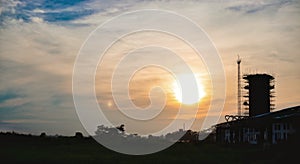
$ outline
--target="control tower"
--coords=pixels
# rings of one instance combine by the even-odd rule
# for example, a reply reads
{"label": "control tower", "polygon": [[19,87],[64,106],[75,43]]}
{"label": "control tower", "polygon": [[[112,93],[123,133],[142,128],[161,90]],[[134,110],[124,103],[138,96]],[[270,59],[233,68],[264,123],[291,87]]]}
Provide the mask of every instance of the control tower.
{"label": "control tower", "polygon": [[254,116],[266,113],[268,113],[274,108],[274,104],[272,104],[273,93],[274,85],[274,77],[270,75],[266,74],[249,74],[243,76],[243,79],[246,80],[247,85],[244,88],[247,92],[245,96],[246,100],[246,101],[242,104],[246,106],[245,109],[250,111],[249,112],[249,117]]}

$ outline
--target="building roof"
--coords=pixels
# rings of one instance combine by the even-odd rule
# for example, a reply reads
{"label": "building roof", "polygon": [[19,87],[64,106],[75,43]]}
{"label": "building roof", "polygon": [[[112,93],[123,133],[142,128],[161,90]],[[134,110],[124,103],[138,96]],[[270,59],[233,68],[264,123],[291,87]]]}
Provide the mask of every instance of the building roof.
{"label": "building roof", "polygon": [[240,124],[249,123],[260,124],[269,121],[276,120],[289,119],[293,118],[300,117],[300,106],[296,106],[288,108],[287,108],[277,111],[266,113],[258,115],[251,117],[247,117],[243,119],[236,120],[227,122],[225,122],[215,125],[216,126],[227,126],[230,124]]}
{"label": "building roof", "polygon": [[289,117],[294,116],[299,116],[300,114],[300,106],[296,106],[288,108],[273,112],[266,113],[254,116],[253,118],[268,118],[270,117],[276,119]]}
{"label": "building roof", "polygon": [[274,77],[268,74],[245,74],[243,77],[243,79],[247,79],[258,78],[266,78],[272,80],[274,79]]}

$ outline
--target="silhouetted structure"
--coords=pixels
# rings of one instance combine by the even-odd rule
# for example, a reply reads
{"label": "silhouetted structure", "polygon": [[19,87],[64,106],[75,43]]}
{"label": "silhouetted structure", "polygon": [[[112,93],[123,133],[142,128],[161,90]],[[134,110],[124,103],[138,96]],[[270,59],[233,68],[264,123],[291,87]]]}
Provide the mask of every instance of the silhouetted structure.
{"label": "silhouetted structure", "polygon": [[269,113],[273,108],[274,104],[271,103],[271,98],[273,97],[272,92],[274,88],[274,77],[270,75],[266,74],[250,74],[248,75],[244,75],[243,77],[246,81],[247,85],[244,87],[247,91],[247,95],[243,96],[248,99],[243,104],[247,107],[244,109],[249,110],[249,117],[259,115],[265,113]]}
{"label": "silhouetted structure", "polygon": [[218,143],[235,144],[273,144],[284,143],[299,144],[300,116],[300,106],[293,107],[274,112],[261,114],[246,118],[228,122],[221,123],[216,125],[216,140]]}
{"label": "silhouetted structure", "polygon": [[244,109],[249,110],[249,117],[254,116],[265,113],[269,113],[273,108],[274,104],[271,103],[272,99],[271,99],[273,96],[272,91],[274,88],[274,77],[270,75],[266,74],[251,74],[249,75],[244,75],[243,79],[245,79],[247,84],[244,88],[247,90],[247,95],[243,96],[248,99],[243,104],[247,107]]}
{"label": "silhouetted structure", "polygon": [[238,90],[237,101],[237,106],[238,110],[237,114],[239,117],[242,113],[241,108],[241,77],[240,73],[241,74],[240,70],[241,58],[240,60],[239,55],[237,60],[238,68],[238,88],[237,92]]}
{"label": "silhouetted structure", "polygon": [[[216,125],[216,140],[218,143],[235,144],[277,144],[282,142],[285,143],[289,142],[292,143],[299,143],[298,138],[299,138],[300,122],[300,106],[293,107],[274,112],[269,112],[274,109],[274,104],[272,104],[273,93],[274,85],[274,77],[270,75],[266,74],[248,74],[243,76],[243,78],[246,82],[247,85],[243,88],[247,91],[245,96],[246,100],[243,104],[249,112],[249,116],[243,116],[239,115],[235,116],[231,115],[225,115],[226,122]],[[238,62],[239,65],[239,59]]]}

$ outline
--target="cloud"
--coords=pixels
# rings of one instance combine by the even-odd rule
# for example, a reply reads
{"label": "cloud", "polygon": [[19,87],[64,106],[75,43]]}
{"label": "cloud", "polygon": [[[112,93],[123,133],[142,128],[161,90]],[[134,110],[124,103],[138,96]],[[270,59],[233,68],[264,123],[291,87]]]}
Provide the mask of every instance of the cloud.
{"label": "cloud", "polygon": [[[0,109],[1,115],[0,119],[1,129],[16,129],[37,134],[43,131],[54,133],[59,133],[69,135],[73,134],[77,130],[84,131],[81,126],[77,118],[72,99],[71,81],[74,59],[80,47],[81,43],[88,32],[85,28],[78,30],[77,27],[72,28],[49,24],[44,22],[36,23],[17,22],[10,24],[9,28],[3,27],[1,30],[0,43],[0,69],[1,75],[0,84]],[[8,122],[6,120],[15,120]]]}
{"label": "cloud", "polygon": [[73,1],[55,0],[46,0],[42,2],[38,0],[28,1],[17,1],[11,0],[9,1],[4,1],[3,6],[0,10],[0,19],[2,25],[9,24],[10,21],[15,20],[23,22],[41,22],[41,20],[48,22],[58,23],[62,22],[71,21],[93,14],[95,10],[90,8],[86,5],[87,1],[77,0]]}
{"label": "cloud", "polygon": [[0,103],[1,103],[7,100],[21,97],[21,96],[17,94],[17,93],[12,90],[7,90],[3,92],[1,92],[0,97]]}
{"label": "cloud", "polygon": [[232,11],[239,12],[247,14],[252,14],[266,10],[271,8],[277,10],[283,6],[288,4],[291,2],[287,0],[277,0],[275,1],[256,1],[244,2],[240,1],[235,4],[232,5],[226,8],[227,9]]}
{"label": "cloud", "polygon": [[[72,134],[79,129],[83,130],[77,117],[72,98],[72,77],[73,65],[77,54],[82,44],[90,32],[103,22],[123,12],[153,8],[174,11],[191,19],[205,30],[218,49],[224,64],[227,77],[228,100],[224,112],[234,111],[236,74],[236,54],[239,53],[242,58],[242,69],[244,73],[246,69],[273,70],[278,74],[277,101],[280,107],[299,104],[299,87],[300,79],[298,71],[300,59],[298,53],[300,45],[300,25],[298,20],[300,12],[298,1],[257,1],[253,2],[239,1],[163,1],[96,1],[92,0],[86,1],[64,1],[60,0],[50,1],[17,1],[12,0],[8,1],[1,1],[0,10],[0,109],[0,129],[29,131],[36,133],[47,130],[53,133]],[[105,92],[100,96],[103,103],[110,100],[109,92]],[[103,74],[103,78],[98,81],[106,84],[101,87],[108,85],[107,75]],[[146,41],[143,37],[128,42],[130,43]],[[148,75],[136,81],[143,83],[148,80]],[[189,57],[189,61],[195,65],[199,64],[193,57]],[[135,124],[132,129],[144,129]],[[117,119],[113,120],[118,123]]]}

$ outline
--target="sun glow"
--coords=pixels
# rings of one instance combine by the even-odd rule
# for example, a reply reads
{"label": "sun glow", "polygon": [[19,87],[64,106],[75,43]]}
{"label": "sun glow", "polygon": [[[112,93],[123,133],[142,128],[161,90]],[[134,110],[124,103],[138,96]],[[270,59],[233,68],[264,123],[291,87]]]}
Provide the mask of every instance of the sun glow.
{"label": "sun glow", "polygon": [[201,82],[192,74],[182,74],[177,76],[177,80],[174,80],[173,84],[172,85],[173,94],[177,101],[183,104],[189,105],[197,103],[204,97],[206,93],[205,94],[204,88]]}

